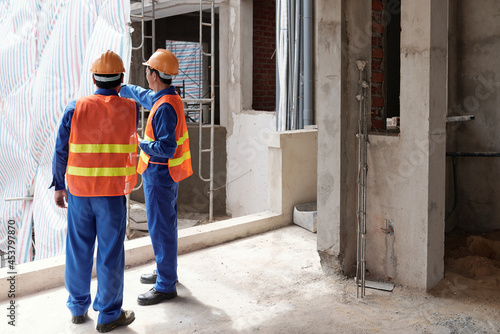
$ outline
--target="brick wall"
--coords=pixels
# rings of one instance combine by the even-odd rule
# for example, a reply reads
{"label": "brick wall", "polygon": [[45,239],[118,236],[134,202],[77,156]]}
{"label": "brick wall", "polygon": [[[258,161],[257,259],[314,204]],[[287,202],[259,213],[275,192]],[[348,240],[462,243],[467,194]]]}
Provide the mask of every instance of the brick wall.
{"label": "brick wall", "polygon": [[384,54],[384,38],[383,9],[383,4],[382,0],[372,0],[372,51],[371,68],[372,72],[371,85],[372,105],[371,114],[371,124],[372,130],[384,129],[385,127],[383,112],[385,102],[384,99],[384,64],[383,60]]}
{"label": "brick wall", "polygon": [[274,111],[276,107],[276,57],[275,53],[276,43],[276,12],[275,1],[265,0],[254,0],[253,5],[253,95],[252,108],[255,110]]}

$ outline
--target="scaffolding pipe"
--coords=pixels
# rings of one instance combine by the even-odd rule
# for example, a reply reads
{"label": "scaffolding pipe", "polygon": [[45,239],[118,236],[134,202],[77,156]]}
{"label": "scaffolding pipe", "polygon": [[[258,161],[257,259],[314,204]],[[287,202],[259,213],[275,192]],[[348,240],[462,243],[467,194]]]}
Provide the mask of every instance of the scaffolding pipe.
{"label": "scaffolding pipe", "polygon": [[31,200],[29,201],[33,200],[33,196],[27,196],[25,197],[19,197],[9,198],[5,198],[4,201],[16,201],[27,200]]}
{"label": "scaffolding pipe", "polygon": [[[136,18],[140,18],[141,20],[141,44],[137,47],[133,47],[132,45],[132,50],[138,50],[142,48],[144,44],[144,34],[145,24],[144,17],[145,19],[144,10],[144,0],[142,0],[141,3],[141,15],[135,15],[131,14],[130,16]],[[145,61],[144,58],[143,61]]]}
{"label": "scaffolding pipe", "polygon": [[[210,99],[195,99],[199,104],[200,113],[199,114],[199,175],[200,179],[206,182],[209,182],[209,214],[208,221],[213,223],[213,213],[214,179],[214,146],[215,110],[215,58],[214,54],[215,50],[215,17],[214,0],[200,0],[200,7],[199,16],[200,14],[199,39],[201,54],[210,59]],[[205,52],[203,49],[203,29],[204,25],[210,27],[211,42],[210,43],[210,52]],[[202,159],[203,153],[210,153],[210,158],[209,163],[210,173],[209,178],[204,178],[202,175]],[[210,103],[210,121],[207,126],[203,126],[203,103]],[[203,148],[202,128],[210,128],[210,147],[206,149]],[[203,2],[207,2],[210,6],[211,13],[210,16],[210,24],[203,21]]]}
{"label": "scaffolding pipe", "polygon": [[137,47],[132,47],[132,50],[137,50],[141,49],[141,53],[143,62],[146,62],[144,44],[145,38],[150,38],[152,41],[152,49],[154,54],[155,48],[155,9],[155,1],[152,1],[152,14],[150,17],[152,20],[152,35],[145,35],[145,17],[146,17],[144,9],[144,0],[141,0],[141,15],[135,15],[131,14],[130,16],[135,18],[139,18],[141,21],[141,44]]}
{"label": "scaffolding pipe", "polygon": [[[141,56],[143,61],[146,62],[145,55],[145,51],[144,42],[145,38],[150,38],[152,41],[152,54],[155,50],[155,39],[156,35],[155,24],[155,0],[152,1],[152,16],[151,14],[152,36],[145,35],[145,19],[144,4],[144,0],[141,0],[141,15],[131,15],[131,17],[140,18],[141,22],[141,44],[137,47],[132,47],[132,50],[137,50],[141,49]],[[130,225],[130,193],[126,197],[126,206],[127,210],[126,214],[127,224],[126,231],[127,229],[127,235],[129,235]],[[141,114],[141,127],[137,128],[137,132],[141,132],[141,138],[143,138],[145,129],[144,120],[145,108],[141,106],[140,112]],[[133,188],[133,192],[141,188],[143,183],[141,178],[139,184]]]}

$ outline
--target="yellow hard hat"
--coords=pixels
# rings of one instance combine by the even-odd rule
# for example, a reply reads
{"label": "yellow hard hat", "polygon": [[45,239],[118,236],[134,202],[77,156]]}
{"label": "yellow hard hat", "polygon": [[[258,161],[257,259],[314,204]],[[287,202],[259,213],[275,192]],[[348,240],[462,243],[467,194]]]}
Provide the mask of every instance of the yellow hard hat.
{"label": "yellow hard hat", "polygon": [[108,50],[100,55],[99,57],[95,59],[93,63],[91,68],[91,72],[97,74],[115,74],[124,73],[125,71],[124,67],[123,62],[120,56],[112,51]]}
{"label": "yellow hard hat", "polygon": [[152,68],[162,73],[166,74],[166,76],[162,76],[160,73],[160,77],[163,77],[164,79],[168,79],[174,76],[178,75],[178,71],[179,65],[178,61],[175,55],[171,52],[167,50],[163,49],[157,49],[155,53],[150,57],[148,61],[142,64]]}

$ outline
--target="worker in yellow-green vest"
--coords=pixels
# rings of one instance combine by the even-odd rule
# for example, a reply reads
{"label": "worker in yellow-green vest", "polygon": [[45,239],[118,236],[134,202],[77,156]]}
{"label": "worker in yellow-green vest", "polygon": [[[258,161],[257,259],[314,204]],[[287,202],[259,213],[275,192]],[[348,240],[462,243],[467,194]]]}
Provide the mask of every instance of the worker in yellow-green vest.
{"label": "worker in yellow-green vest", "polygon": [[[51,186],[55,187],[55,202],[58,207],[65,208],[67,203],[67,224],[65,282],[69,297],[66,304],[72,315],[72,323],[77,324],[85,322],[91,301],[90,289],[95,242],[97,237],[97,256],[96,260],[97,290],[93,305],[94,310],[99,312],[96,329],[100,332],[107,332],[119,326],[127,326],[135,320],[134,312],[122,310],[124,277],[124,243],[126,227],[126,195],[132,191],[137,181],[136,167],[138,139],[136,131],[138,119],[139,107],[136,103],[118,95],[125,70],[121,59],[115,52],[107,51],[100,55],[92,64],[93,81],[98,88],[93,95],[79,98],[69,103],[64,111],[57,135],[53,163],[53,181]],[[65,185],[65,175],[67,179],[69,194]]]}
{"label": "worker in yellow-green vest", "polygon": [[139,143],[141,150],[138,166],[138,172],[142,174],[148,227],[156,260],[156,269],[151,273],[142,275],[140,279],[142,283],[155,285],[148,291],[138,296],[138,305],[151,305],[177,297],[176,285],[177,279],[177,206],[178,182],[192,175],[191,156],[189,146],[189,140],[182,101],[175,88],[172,84],[173,77],[178,74],[178,61],[174,54],[164,49],[158,49],[144,65],[146,66],[146,78],[151,89],[147,90],[133,85],[123,85],[120,92],[120,96],[131,98],[138,102],[150,112],[145,130],[145,139]]}

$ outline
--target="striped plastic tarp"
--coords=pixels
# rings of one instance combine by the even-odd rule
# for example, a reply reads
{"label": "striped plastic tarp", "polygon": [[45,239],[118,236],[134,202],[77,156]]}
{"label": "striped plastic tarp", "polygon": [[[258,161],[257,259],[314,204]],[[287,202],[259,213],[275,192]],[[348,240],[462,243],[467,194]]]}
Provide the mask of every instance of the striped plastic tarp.
{"label": "striped plastic tarp", "polygon": [[[174,85],[180,87],[184,87],[183,97],[193,99],[203,98],[202,65],[202,57],[199,43],[182,41],[166,40],[166,49],[174,53],[178,59],[179,63],[179,73],[175,78],[173,82]],[[199,122],[199,104],[195,103],[187,103],[185,106],[191,121],[195,122]]]}
{"label": "striped plastic tarp", "polygon": [[183,83],[185,88],[185,97],[195,99],[202,98],[202,82],[201,78],[202,74],[202,60],[199,44],[200,43],[168,40],[166,42],[166,49],[175,54],[179,62],[179,73],[175,79],[174,85],[182,87]]}
{"label": "striped plastic tarp", "polygon": [[[0,249],[5,253],[8,249],[8,222],[15,223],[17,237],[16,246],[17,263],[56,256],[64,253],[66,228],[66,210],[57,208],[54,203],[54,190],[49,188],[52,181],[52,159],[56,135],[62,113],[68,102],[81,96],[92,94],[95,89],[90,72],[91,62],[101,53],[109,49],[119,53],[128,69],[131,55],[131,41],[128,27],[130,8],[130,0],[0,0],[0,30],[3,35],[0,43],[0,164]],[[34,196],[33,201],[5,201],[5,199],[29,196]],[[129,79],[126,72],[125,83]]]}

